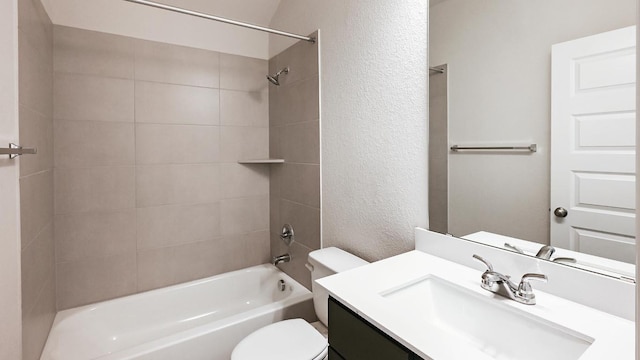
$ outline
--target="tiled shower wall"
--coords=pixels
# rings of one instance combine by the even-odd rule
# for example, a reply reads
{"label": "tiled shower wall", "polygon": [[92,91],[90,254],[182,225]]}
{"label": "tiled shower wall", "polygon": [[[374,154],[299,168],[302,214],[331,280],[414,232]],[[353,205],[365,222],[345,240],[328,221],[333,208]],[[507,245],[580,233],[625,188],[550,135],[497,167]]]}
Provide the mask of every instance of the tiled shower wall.
{"label": "tiled shower wall", "polygon": [[[283,165],[271,165],[270,197],[271,221],[271,252],[273,256],[289,252],[292,256],[292,261],[278,266],[299,282],[311,289],[310,272],[305,268],[308,252],[321,248],[320,203],[320,153],[318,45],[304,41],[300,41],[276,56],[269,61],[269,72],[274,73],[285,67],[291,68],[289,74],[280,76],[280,86],[270,86],[269,98],[270,102],[270,157],[286,159]],[[290,223],[294,228],[296,241],[289,250],[278,236],[284,223]]]}
{"label": "tiled shower wall", "polygon": [[267,157],[269,149],[268,91],[265,76],[268,70],[267,61],[64,27],[54,27],[54,108],[55,232],[58,310],[173,284],[267,262],[269,258],[269,168],[236,164],[239,159]]}
{"label": "tiled shower wall", "polygon": [[[19,143],[27,147],[38,147],[37,155],[26,155],[19,158],[20,170],[21,243],[22,305],[22,338],[23,360],[38,360],[56,312],[56,284],[55,277],[53,207],[53,122],[52,118],[53,106],[52,94],[53,72],[53,25],[39,0],[19,0],[18,5],[19,30],[18,35],[19,57]],[[0,144],[3,148],[8,144]]]}

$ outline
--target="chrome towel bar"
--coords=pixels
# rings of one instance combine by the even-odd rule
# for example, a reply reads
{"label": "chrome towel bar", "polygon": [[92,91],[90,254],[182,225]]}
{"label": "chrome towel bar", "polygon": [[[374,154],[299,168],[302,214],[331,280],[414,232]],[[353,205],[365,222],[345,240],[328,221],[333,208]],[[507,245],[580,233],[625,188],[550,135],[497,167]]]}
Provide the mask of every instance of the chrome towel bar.
{"label": "chrome towel bar", "polygon": [[533,152],[537,152],[537,144],[532,144],[524,146],[465,146],[453,145],[450,149],[455,152],[460,151],[468,150],[489,151],[495,151],[493,150],[502,151],[506,151],[523,150]]}
{"label": "chrome towel bar", "polygon": [[23,147],[13,143],[10,143],[8,148],[0,148],[0,155],[9,155],[9,159],[13,159],[17,157],[18,156],[26,154],[37,154],[37,148],[23,148]]}

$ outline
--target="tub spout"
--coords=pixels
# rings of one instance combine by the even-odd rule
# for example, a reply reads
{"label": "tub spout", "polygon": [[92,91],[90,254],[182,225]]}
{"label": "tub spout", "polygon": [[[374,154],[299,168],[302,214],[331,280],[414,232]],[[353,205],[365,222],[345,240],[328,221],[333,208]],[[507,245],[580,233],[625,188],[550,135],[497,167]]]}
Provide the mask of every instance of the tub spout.
{"label": "tub spout", "polygon": [[284,262],[285,263],[290,261],[291,259],[291,255],[287,253],[279,256],[274,256],[272,259],[272,264],[277,266],[279,264]]}

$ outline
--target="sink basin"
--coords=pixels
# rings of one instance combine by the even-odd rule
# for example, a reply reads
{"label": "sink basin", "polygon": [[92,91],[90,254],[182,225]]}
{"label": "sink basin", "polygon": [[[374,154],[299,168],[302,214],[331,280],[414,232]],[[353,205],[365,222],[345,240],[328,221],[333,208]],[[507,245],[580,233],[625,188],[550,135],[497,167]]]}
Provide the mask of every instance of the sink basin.
{"label": "sink basin", "polygon": [[379,293],[391,306],[414,309],[411,313],[412,319],[424,325],[424,337],[434,332],[455,339],[457,343],[463,342],[497,360],[577,360],[593,343],[594,339],[535,316],[506,304],[510,300],[499,297],[487,297],[433,275],[429,275]]}

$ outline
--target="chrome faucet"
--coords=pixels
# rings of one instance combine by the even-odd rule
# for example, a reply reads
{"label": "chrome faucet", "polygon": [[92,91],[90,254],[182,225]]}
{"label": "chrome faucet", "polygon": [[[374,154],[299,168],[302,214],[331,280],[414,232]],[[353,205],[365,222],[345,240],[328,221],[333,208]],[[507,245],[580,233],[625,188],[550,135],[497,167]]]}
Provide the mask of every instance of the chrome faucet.
{"label": "chrome faucet", "polygon": [[277,266],[277,265],[281,263],[285,263],[291,261],[291,255],[287,253],[286,254],[275,256],[272,259],[272,264]]}
{"label": "chrome faucet", "polygon": [[[535,255],[538,258],[546,260],[550,260],[554,262],[575,263],[577,262],[575,258],[563,257],[558,257],[551,259],[552,255],[554,254],[556,249],[552,246],[548,245],[543,245]],[[526,254],[522,249],[509,243],[504,243],[504,247],[520,254]]]}
{"label": "chrome faucet", "polygon": [[547,260],[550,260],[554,262],[558,262],[577,263],[576,259],[567,257],[558,257],[551,259],[552,255],[555,253],[555,249],[553,246],[547,245],[543,245],[539,250],[536,255],[536,257]]}
{"label": "chrome faucet", "polygon": [[528,273],[523,275],[519,284],[517,285],[510,280],[510,276],[502,274],[493,270],[493,266],[486,260],[479,256],[474,254],[473,258],[485,264],[487,270],[482,274],[481,287],[486,290],[511,299],[520,303],[530,305],[535,305],[536,302],[535,295],[529,282],[529,280],[539,280],[545,282],[547,281],[547,276],[542,274]]}

